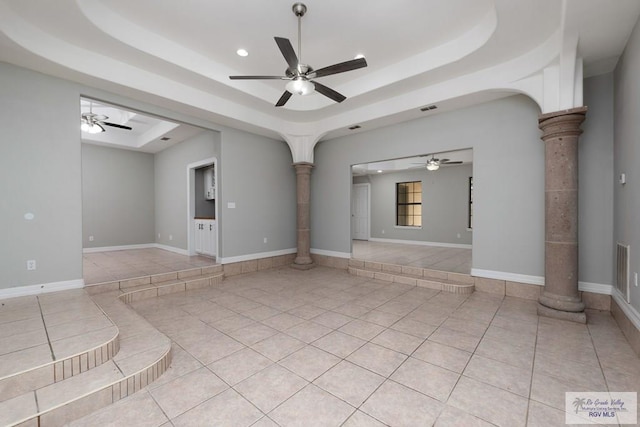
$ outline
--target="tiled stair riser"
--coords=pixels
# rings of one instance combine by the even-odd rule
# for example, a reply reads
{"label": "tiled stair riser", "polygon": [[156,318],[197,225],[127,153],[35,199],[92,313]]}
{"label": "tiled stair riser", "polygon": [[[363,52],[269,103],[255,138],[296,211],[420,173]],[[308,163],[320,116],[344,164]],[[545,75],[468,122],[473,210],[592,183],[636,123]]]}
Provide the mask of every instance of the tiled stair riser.
{"label": "tiled stair riser", "polygon": [[117,331],[111,340],[97,347],[58,361],[52,362],[48,364],[19,373],[0,379],[0,402],[63,380],[87,371],[106,362],[115,356],[119,350],[119,335]]}
{"label": "tiled stair riser", "polygon": [[428,288],[458,294],[470,294],[475,291],[474,280],[472,276],[456,273],[450,273],[426,269],[373,262],[351,259],[348,264],[348,273],[361,277],[396,283]]}
{"label": "tiled stair riser", "polygon": [[154,381],[171,366],[172,353],[169,347],[166,352],[152,365],[114,383],[108,385],[68,403],[18,422],[13,426],[61,426],[73,420],[89,414],[99,409],[135,393]]}

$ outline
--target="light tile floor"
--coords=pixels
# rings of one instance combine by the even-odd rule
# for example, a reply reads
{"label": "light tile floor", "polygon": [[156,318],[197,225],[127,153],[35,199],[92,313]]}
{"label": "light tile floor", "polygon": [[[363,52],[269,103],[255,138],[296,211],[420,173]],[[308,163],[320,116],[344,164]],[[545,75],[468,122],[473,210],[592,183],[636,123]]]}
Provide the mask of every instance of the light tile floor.
{"label": "light tile floor", "polygon": [[589,311],[589,325],[584,325],[537,317],[535,301],[479,293],[464,296],[352,276],[341,270],[318,267],[307,272],[284,268],[226,278],[222,284],[214,288],[164,296],[134,303],[132,307],[173,340],[174,355],[171,368],[158,380],[135,395],[71,424],[77,426],[116,425],[181,426],[444,426],[564,426],[565,391],[640,391],[640,361],[608,312]]}
{"label": "light tile floor", "polygon": [[72,356],[77,352],[102,345],[117,334],[117,329],[104,313],[83,290],[73,290],[63,292],[13,298],[0,301],[0,380],[28,369]]}
{"label": "light tile floor", "polygon": [[471,270],[472,250],[465,248],[451,248],[431,246],[403,244],[357,240],[352,240],[352,258],[369,261],[373,261],[408,266],[458,273],[469,274]]}
{"label": "light tile floor", "polygon": [[215,259],[203,256],[186,256],[156,248],[135,249],[89,253],[83,254],[83,278],[86,284],[92,284],[119,280],[189,269],[211,265],[215,264]]}

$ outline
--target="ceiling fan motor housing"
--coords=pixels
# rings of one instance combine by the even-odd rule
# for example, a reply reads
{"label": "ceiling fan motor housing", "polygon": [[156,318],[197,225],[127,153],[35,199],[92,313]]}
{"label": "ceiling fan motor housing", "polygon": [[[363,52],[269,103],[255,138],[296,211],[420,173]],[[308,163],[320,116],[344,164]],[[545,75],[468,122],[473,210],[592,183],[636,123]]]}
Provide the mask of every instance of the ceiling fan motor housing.
{"label": "ceiling fan motor housing", "polygon": [[298,2],[293,4],[292,9],[294,13],[297,17],[302,17],[306,13],[307,9],[306,5],[302,3]]}

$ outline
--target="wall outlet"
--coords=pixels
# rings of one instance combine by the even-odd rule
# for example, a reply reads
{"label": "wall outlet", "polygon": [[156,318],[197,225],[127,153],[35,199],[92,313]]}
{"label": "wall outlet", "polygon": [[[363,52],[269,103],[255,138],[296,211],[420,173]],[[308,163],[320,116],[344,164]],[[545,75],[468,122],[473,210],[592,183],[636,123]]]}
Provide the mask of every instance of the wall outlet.
{"label": "wall outlet", "polygon": [[385,230],[383,229],[381,232],[381,234],[385,234]]}
{"label": "wall outlet", "polygon": [[170,233],[169,238],[169,240],[172,241],[173,239],[173,237]]}
{"label": "wall outlet", "polygon": [[161,233],[158,233],[158,239],[162,238],[161,237]]}
{"label": "wall outlet", "polygon": [[264,240],[265,245],[266,244],[268,239],[266,238],[268,237],[264,237],[263,242]]}
{"label": "wall outlet", "polygon": [[634,272],[634,283],[637,288],[639,286],[638,281],[638,273],[636,272]]}
{"label": "wall outlet", "polygon": [[28,260],[27,263],[27,270],[31,271],[36,270],[36,260]]}
{"label": "wall outlet", "polygon": [[457,233],[457,238],[460,239],[461,238],[461,234],[459,233]]}
{"label": "wall outlet", "polygon": [[92,235],[90,236],[89,237],[89,241],[92,241],[90,242],[94,241],[94,236]]}

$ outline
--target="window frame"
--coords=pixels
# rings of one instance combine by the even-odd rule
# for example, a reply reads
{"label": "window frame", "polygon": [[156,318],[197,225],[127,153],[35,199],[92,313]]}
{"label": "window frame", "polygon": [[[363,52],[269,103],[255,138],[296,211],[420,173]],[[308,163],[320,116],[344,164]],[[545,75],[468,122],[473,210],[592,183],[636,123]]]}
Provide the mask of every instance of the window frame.
{"label": "window frame", "polygon": [[[395,205],[395,228],[421,229],[423,222],[422,211],[422,181],[405,181],[401,182],[395,182],[395,189],[396,196]],[[406,185],[416,186],[416,184],[420,186],[418,191],[413,190],[402,193],[400,192],[401,186]],[[400,215],[401,207],[406,207],[409,212],[415,210],[415,206],[419,206],[419,214],[412,213],[403,215]],[[401,194],[407,195],[406,201],[401,201]],[[415,201],[415,195],[419,193],[419,201]],[[400,220],[401,216],[405,218],[402,224]],[[408,217],[412,219],[411,221],[407,221]],[[408,222],[411,222],[415,225],[408,224]],[[412,198],[412,202],[408,200]],[[419,222],[419,225],[414,223]]]}

